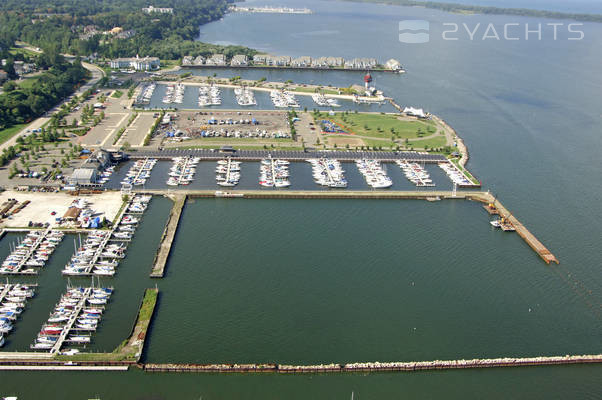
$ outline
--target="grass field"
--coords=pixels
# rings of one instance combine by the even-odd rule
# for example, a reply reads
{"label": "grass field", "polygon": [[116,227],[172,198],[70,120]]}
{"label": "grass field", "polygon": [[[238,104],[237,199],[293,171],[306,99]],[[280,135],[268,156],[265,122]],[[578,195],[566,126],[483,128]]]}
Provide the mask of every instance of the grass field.
{"label": "grass field", "polygon": [[325,113],[320,113],[316,119],[328,119],[342,126],[345,130],[358,136],[362,136],[383,139],[390,139],[392,135],[397,139],[412,139],[435,134],[438,130],[435,122],[428,120],[400,120],[397,115],[385,114],[359,113],[337,113],[333,116],[330,116]]}
{"label": "grass field", "polygon": [[14,136],[16,134],[26,127],[29,124],[19,124],[3,130],[0,130],[0,144],[4,143]]}
{"label": "grass field", "polygon": [[38,77],[36,76],[32,77],[26,78],[23,80],[18,82],[19,86],[24,89],[31,89],[38,81]]}
{"label": "grass field", "polygon": [[111,95],[111,97],[116,98],[121,98],[123,94],[123,92],[119,90],[115,90]]}
{"label": "grass field", "polygon": [[[316,92],[316,88],[301,87],[296,87],[293,91],[297,92],[306,93],[314,93]],[[319,91],[324,94],[339,94],[338,90],[337,90],[330,88],[321,88]]]}

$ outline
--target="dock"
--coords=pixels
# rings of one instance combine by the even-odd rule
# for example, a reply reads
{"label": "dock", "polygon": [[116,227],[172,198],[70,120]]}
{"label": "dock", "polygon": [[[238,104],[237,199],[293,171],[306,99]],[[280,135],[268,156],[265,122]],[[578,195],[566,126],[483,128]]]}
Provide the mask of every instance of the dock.
{"label": "dock", "polygon": [[153,278],[162,278],[164,275],[164,271],[179,224],[181,215],[186,201],[186,194],[178,194],[176,195],[170,196],[174,203],[164,230],[159,247],[155,256],[153,263],[153,268],[150,277]]}
{"label": "dock", "polygon": [[27,253],[18,263],[14,271],[8,272],[2,272],[3,275],[36,275],[39,273],[36,271],[23,271],[22,269],[35,253],[51,231],[53,229],[49,227],[43,231],[43,232],[36,240],[32,246],[28,248]]}
{"label": "dock", "polygon": [[490,195],[489,196],[490,198],[487,204],[493,204],[497,210],[499,215],[510,223],[517,233],[547,264],[553,263],[559,264],[558,260],[535,236],[511,213],[505,208],[499,200]]}
{"label": "dock", "polygon": [[61,332],[56,342],[50,351],[50,354],[55,354],[59,352],[68,335],[72,329],[76,321],[80,314],[82,309],[85,305],[93,289],[88,287],[89,288],[85,288],[83,295],[74,308],[74,311]]}
{"label": "dock", "polygon": [[[361,191],[339,190],[323,190],[319,191],[301,190],[266,191],[260,190],[233,190],[225,196],[223,192],[210,190],[178,190],[178,196],[183,197],[182,202],[184,202],[186,197],[211,198],[228,198],[232,197],[250,199],[264,199],[268,198],[283,199],[289,198],[304,199],[412,199],[423,200],[464,199],[486,204],[493,204],[500,216],[508,220],[522,239],[548,264],[552,262],[559,263],[556,257],[515,217],[489,192],[468,190],[456,191]],[[152,277],[163,277],[162,273],[179,220],[180,211],[175,204],[155,260]],[[164,195],[166,190],[137,190],[137,194]],[[176,211],[178,221],[174,223],[174,231],[170,232],[168,230],[174,216]]]}

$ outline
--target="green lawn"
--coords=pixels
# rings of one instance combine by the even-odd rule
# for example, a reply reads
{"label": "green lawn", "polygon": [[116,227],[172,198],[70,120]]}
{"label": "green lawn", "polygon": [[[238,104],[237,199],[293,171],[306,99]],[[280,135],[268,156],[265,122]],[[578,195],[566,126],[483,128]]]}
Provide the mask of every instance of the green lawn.
{"label": "green lawn", "polygon": [[160,60],[160,70],[163,70],[172,68],[180,65],[180,60]]}
{"label": "green lawn", "polygon": [[446,140],[444,136],[439,136],[430,139],[422,140],[409,140],[409,145],[414,147],[415,148],[425,148],[425,146],[431,148],[436,147],[434,148],[445,147],[446,145]]}
{"label": "green lawn", "polygon": [[123,92],[119,90],[115,90],[111,95],[111,97],[116,98],[121,98],[123,94]]}
{"label": "green lawn", "polygon": [[14,136],[16,134],[26,127],[29,124],[19,124],[3,130],[0,130],[0,144],[4,143]]}
{"label": "green lawn", "polygon": [[434,134],[437,130],[435,122],[428,120],[406,121],[399,120],[397,115],[385,114],[359,113],[336,113],[333,117],[325,113],[321,113],[317,119],[328,119],[340,125],[347,131],[356,135],[376,138],[391,139],[392,134],[391,129],[392,127],[397,138],[408,139],[419,138],[418,131],[423,132],[425,137]]}
{"label": "green lawn", "polygon": [[19,86],[24,89],[30,89],[37,83],[39,78],[38,76],[34,76],[34,77],[25,78],[24,80],[18,82]]}
{"label": "green lawn", "polygon": [[[301,87],[296,87],[293,91],[297,92],[306,93],[314,93],[316,92],[316,88]],[[324,94],[339,94],[338,90],[337,90],[330,88],[321,88],[319,91]]]}

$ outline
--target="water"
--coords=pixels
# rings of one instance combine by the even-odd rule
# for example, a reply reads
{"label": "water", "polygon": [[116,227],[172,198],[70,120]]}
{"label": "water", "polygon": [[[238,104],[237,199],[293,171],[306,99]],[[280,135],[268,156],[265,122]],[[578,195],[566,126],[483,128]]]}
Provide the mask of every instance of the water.
{"label": "water", "polygon": [[[440,34],[445,22],[493,24],[549,22],[529,18],[453,15],[434,10],[336,2],[283,0],[280,4],[317,10],[310,16],[235,14],[201,28],[200,38],[205,41],[243,44],[277,54],[323,56],[398,58],[409,72],[403,75],[375,74],[375,84],[402,104],[420,106],[446,119],[465,140],[471,155],[469,167],[562,262],[548,267],[515,235],[492,230],[480,205],[466,202],[274,200],[197,200],[187,205],[163,281],[151,281],[147,277],[170,202],[155,198],[116,277],[110,281],[117,290],[95,341],[96,350],[110,350],[128,335],[143,289],[158,284],[161,291],[158,313],[151,328],[146,362],[262,361],[299,363],[555,354],[600,353],[602,286],[597,217],[602,211],[600,179],[602,140],[601,57],[602,24],[584,24],[584,41],[552,40],[545,34],[542,41],[443,41]],[[24,398],[39,398],[42,393],[63,391],[65,382],[71,382],[66,398],[81,399],[99,394],[104,398],[349,398],[353,390],[356,398],[466,398],[467,393],[480,398],[601,398],[602,368],[598,365],[417,373],[285,376],[273,375],[223,375],[116,373],[0,373],[2,394],[19,394]],[[66,284],[59,271],[71,251],[67,238],[39,278],[39,295],[24,314],[6,350],[27,346]],[[291,71],[235,71],[236,75],[345,86],[361,82],[362,73]],[[421,45],[406,45],[398,42],[398,20],[410,18],[431,20],[431,42]],[[255,163],[244,163],[242,187],[256,188],[258,169]],[[213,165],[201,166],[197,173],[198,187],[213,188]],[[293,186],[312,188],[305,180],[307,165],[291,167]],[[158,164],[148,185],[162,185],[168,165]],[[0,253],[7,250],[7,240],[0,241]],[[362,178],[350,176],[355,185],[361,186]],[[248,4],[277,4],[267,0]],[[406,178],[391,176],[396,184]]]}

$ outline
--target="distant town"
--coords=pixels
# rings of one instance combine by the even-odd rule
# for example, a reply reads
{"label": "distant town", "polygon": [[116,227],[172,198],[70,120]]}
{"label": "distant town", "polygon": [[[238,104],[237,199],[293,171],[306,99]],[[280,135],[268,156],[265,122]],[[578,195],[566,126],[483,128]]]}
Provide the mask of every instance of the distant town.
{"label": "distant town", "polygon": [[229,12],[239,12],[262,13],[268,13],[291,14],[311,14],[314,12],[307,8],[299,8],[277,7],[272,7],[268,6],[260,7],[244,7],[232,5],[228,9]]}

